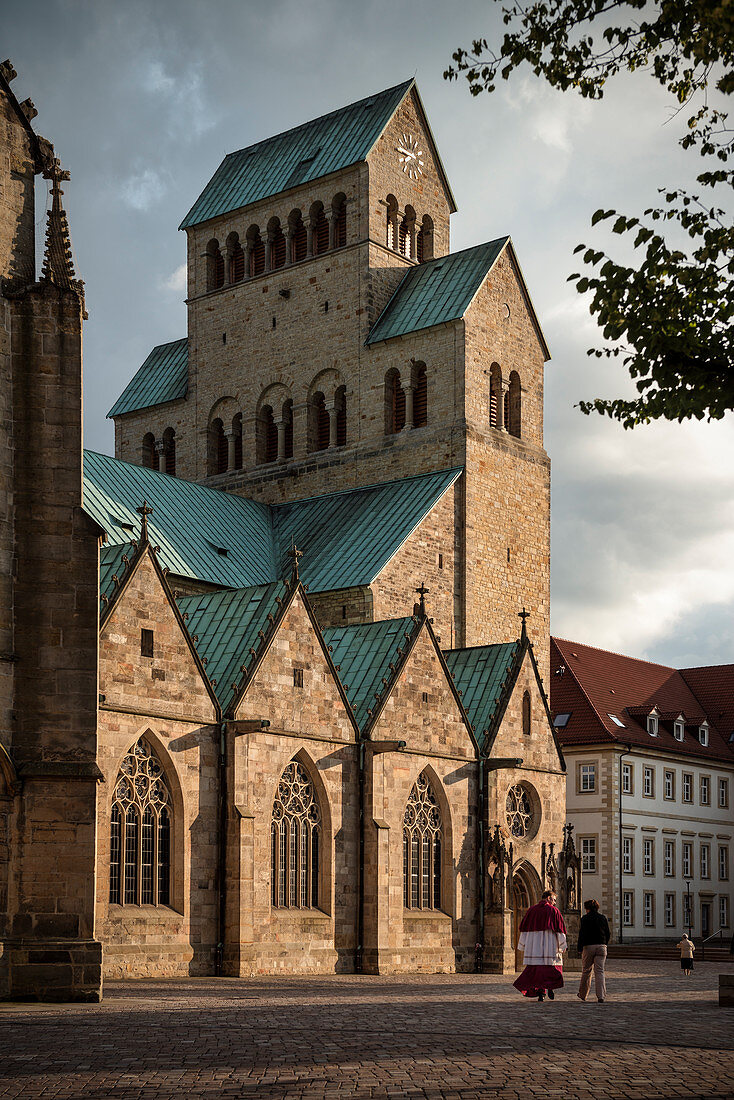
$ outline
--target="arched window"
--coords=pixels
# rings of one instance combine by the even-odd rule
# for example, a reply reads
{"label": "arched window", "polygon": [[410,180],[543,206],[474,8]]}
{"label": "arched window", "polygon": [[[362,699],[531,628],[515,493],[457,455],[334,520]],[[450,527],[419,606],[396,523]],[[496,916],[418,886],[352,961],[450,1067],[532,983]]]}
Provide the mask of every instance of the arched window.
{"label": "arched window", "polygon": [[329,243],[329,223],[324,212],[323,206],[320,202],[312,210],[311,218],[313,249],[313,254],[318,255],[328,251]]}
{"label": "arched window", "polygon": [[502,381],[500,368],[497,363],[493,363],[490,368],[490,405],[489,414],[490,426],[494,428],[502,428]]}
{"label": "arched window", "polygon": [[521,438],[521,385],[519,376],[516,371],[512,371],[509,377],[509,387],[507,395],[508,417],[506,424],[506,428],[509,433],[517,438]]}
{"label": "arched window", "polygon": [[324,393],[316,392],[312,396],[309,408],[309,451],[316,452],[328,449],[330,436],[330,418],[326,407]]}
{"label": "arched window", "polygon": [[217,418],[212,421],[209,430],[209,452],[208,471],[210,475],[226,472],[228,468],[228,443],[221,418]]}
{"label": "arched window", "polygon": [[300,210],[294,210],[289,217],[289,221],[291,226],[291,258],[292,262],[299,262],[305,259],[307,254],[307,231],[302,218]]}
{"label": "arched window", "polygon": [[414,366],[413,371],[413,427],[418,428],[427,425],[427,373],[425,364],[419,363]]}
{"label": "arched window", "polygon": [[155,436],[150,432],[145,434],[142,442],[141,463],[145,468],[158,469],[158,463],[155,448]]}
{"label": "arched window", "polygon": [[250,269],[249,273],[252,278],[263,273],[265,269],[265,246],[261,236],[258,226],[251,226],[247,233],[248,246],[250,255]]}
{"label": "arched window", "polygon": [[207,290],[210,291],[221,288],[224,284],[224,260],[217,240],[213,239],[208,242],[206,249],[206,258]]}
{"label": "arched window", "polygon": [[271,898],[273,906],[283,908],[318,908],[319,898],[321,814],[312,783],[302,765],[292,760],[281,776],[273,805],[271,825]]}
{"label": "arched window", "polygon": [[278,435],[272,407],[268,404],[261,407],[258,423],[258,463],[268,463],[276,461],[278,454]]}
{"label": "arched window", "polygon": [[510,403],[509,390],[505,389],[503,396],[502,404],[503,422],[503,426],[506,431],[508,428],[510,417]]}
{"label": "arched window", "polygon": [[403,855],[404,907],[411,909],[441,909],[442,824],[440,809],[433,789],[425,773],[421,773],[411,791],[404,815],[403,832]]}
{"label": "arched window", "polygon": [[163,435],[165,463],[165,472],[171,476],[175,476],[176,470],[176,444],[175,429],[169,428],[164,431]]}
{"label": "arched window", "polygon": [[284,266],[286,258],[286,241],[279,219],[273,217],[268,226],[268,236],[270,244],[270,269],[275,270]]}
{"label": "arched window", "polygon": [[415,235],[416,216],[413,207],[409,205],[406,207],[405,214],[400,224],[399,231],[399,251],[407,258],[414,258],[415,247],[414,243]]}
{"label": "arched window", "polygon": [[385,434],[394,434],[402,430],[405,426],[405,394],[401,384],[399,371],[392,369],[386,374],[385,385]]}
{"label": "arched window", "polygon": [[111,813],[110,856],[110,902],[116,904],[169,905],[171,890],[171,801],[162,766],[150,746],[142,737],[124,758],[116,780]]}
{"label": "arched window", "polygon": [[522,706],[522,728],[524,736],[529,736],[531,733],[531,724],[532,718],[530,693],[526,690],[523,695]]}
{"label": "arched window", "polygon": [[386,244],[389,249],[395,250],[397,246],[398,228],[398,205],[397,200],[394,195],[388,195],[386,200],[387,204],[386,227]]}
{"label": "arched window", "polygon": [[347,239],[346,231],[347,227],[346,220],[346,199],[343,194],[339,194],[334,198],[332,206],[334,215],[333,228],[333,236],[334,248],[345,247]]}
{"label": "arched window", "polygon": [[426,261],[433,258],[433,222],[429,215],[424,215],[422,219],[421,226],[416,236],[416,258],[419,263]]}
{"label": "arched window", "polygon": [[335,398],[336,418],[336,446],[345,446],[347,441],[347,424],[346,401],[346,388],[343,385],[336,390]]}
{"label": "arched window", "polygon": [[284,453],[283,457],[287,459],[293,457],[293,401],[290,399],[283,403],[282,414],[285,427],[284,434]]}
{"label": "arched window", "polygon": [[233,232],[228,237],[229,274],[231,283],[242,281],[245,275],[245,254],[241,244],[237,233]]}
{"label": "arched window", "polygon": [[234,434],[235,468],[241,470],[243,463],[242,434],[242,413],[237,413],[234,418],[232,426]]}

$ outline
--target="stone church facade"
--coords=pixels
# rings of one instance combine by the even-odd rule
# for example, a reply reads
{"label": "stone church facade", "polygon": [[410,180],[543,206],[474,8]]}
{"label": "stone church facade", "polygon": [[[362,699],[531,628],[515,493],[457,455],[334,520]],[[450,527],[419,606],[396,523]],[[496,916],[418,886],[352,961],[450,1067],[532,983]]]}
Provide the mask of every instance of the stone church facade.
{"label": "stone church facade", "polygon": [[[0,995],[97,1000],[104,978],[209,974],[514,970],[517,915],[551,883],[572,925],[578,915],[581,870],[565,820],[565,764],[549,715],[549,463],[542,440],[543,370],[548,354],[509,237],[451,254],[448,222],[455,203],[414,82],[406,83],[227,157],[182,223],[188,242],[188,334],[153,351],[113,407],[117,458],[81,451],[81,331],[84,292],[71,267],[59,161],[30,125],[34,109],[13,96],[9,62],[0,75],[8,156],[3,162],[2,490],[3,600],[13,613],[2,648],[0,755]],[[40,171],[51,181],[53,198],[41,278],[33,257],[33,176]],[[28,418],[42,408],[47,420],[43,449],[26,447]]]}

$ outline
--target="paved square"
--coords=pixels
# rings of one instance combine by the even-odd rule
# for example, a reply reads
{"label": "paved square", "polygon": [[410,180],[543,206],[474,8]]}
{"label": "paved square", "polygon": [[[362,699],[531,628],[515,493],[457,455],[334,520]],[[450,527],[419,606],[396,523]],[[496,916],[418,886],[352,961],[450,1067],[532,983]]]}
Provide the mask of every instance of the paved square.
{"label": "paved square", "polygon": [[408,1097],[414,1098],[555,1097],[571,1100],[734,1097],[734,1010],[717,1007],[718,972],[734,972],[734,963],[699,963],[692,979],[684,980],[676,962],[610,961],[608,1002],[577,1001],[578,976],[571,974],[555,1002],[528,1002],[512,990],[510,977],[449,975],[382,977],[333,976],[317,978],[198,979],[109,983],[102,1006],[46,1006],[0,1005],[0,1098],[167,1100],[176,1097],[259,1098]]}

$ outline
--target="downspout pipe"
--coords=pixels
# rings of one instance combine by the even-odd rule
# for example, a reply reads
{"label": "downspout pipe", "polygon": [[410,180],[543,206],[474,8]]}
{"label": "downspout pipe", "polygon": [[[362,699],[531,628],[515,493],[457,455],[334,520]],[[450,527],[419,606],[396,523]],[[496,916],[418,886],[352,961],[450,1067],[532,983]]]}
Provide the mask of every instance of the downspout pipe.
{"label": "downspout pipe", "polygon": [[624,914],[623,899],[623,863],[622,840],[622,808],[623,786],[623,773],[622,760],[624,756],[631,754],[632,748],[629,743],[619,757],[619,770],[618,783],[619,787],[618,804],[618,839],[619,861],[619,926],[618,943],[623,944],[623,918]]}
{"label": "downspout pipe", "polygon": [[365,904],[365,776],[366,748],[364,738],[359,743],[358,779],[359,833],[358,885],[357,940],[355,959],[355,972],[359,974],[363,973],[363,951],[365,916],[364,908]]}
{"label": "downspout pipe", "polygon": [[219,817],[218,840],[218,872],[217,876],[218,896],[218,926],[215,965],[215,974],[220,977],[223,972],[223,960],[226,912],[226,845],[227,799],[226,748],[227,722],[222,720],[219,725],[219,752],[218,761],[219,783]]}

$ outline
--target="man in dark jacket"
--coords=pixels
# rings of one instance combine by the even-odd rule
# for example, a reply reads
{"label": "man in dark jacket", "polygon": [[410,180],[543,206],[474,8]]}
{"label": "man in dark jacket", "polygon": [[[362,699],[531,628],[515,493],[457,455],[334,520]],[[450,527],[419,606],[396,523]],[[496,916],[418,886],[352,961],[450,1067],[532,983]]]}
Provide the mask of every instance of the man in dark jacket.
{"label": "man in dark jacket", "polygon": [[578,949],[582,956],[582,972],[578,996],[580,1000],[585,1001],[590,989],[592,968],[594,972],[595,990],[598,1002],[603,1003],[606,998],[605,966],[607,954],[607,945],[610,939],[610,931],[607,918],[599,912],[599,903],[591,898],[584,903],[585,913],[580,922],[578,942]]}

